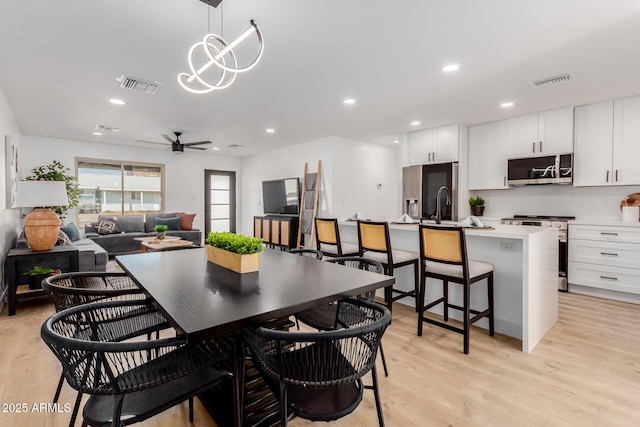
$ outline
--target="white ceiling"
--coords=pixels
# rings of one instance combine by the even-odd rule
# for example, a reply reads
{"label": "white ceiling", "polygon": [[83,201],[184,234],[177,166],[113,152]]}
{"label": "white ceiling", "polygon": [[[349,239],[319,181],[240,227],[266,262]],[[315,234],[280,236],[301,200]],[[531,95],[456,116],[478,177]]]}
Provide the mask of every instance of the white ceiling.
{"label": "white ceiling", "polygon": [[[253,18],[261,28],[265,41],[264,56],[255,69],[240,75],[229,89],[198,96],[184,91],[177,83],[177,73],[188,71],[187,50],[205,36],[210,16],[212,33],[220,33],[220,7],[214,9],[197,0],[34,0],[30,1],[0,0],[0,84],[23,134],[130,145],[169,150],[169,146],[137,142],[141,140],[162,142],[160,135],[182,130],[182,142],[210,139],[221,149],[211,155],[241,156],[329,136],[340,136],[389,144],[402,133],[413,130],[408,122],[420,119],[422,128],[455,123],[473,124],[568,105],[577,105],[640,93],[640,0],[341,0],[223,0],[224,36],[229,42],[246,29]],[[123,89],[115,79],[124,74],[163,83],[155,96]],[[573,83],[537,90],[529,82],[567,72],[576,76]],[[257,49],[253,36],[237,53],[240,65],[251,61]],[[120,127],[119,134],[91,135],[96,125]],[[451,62],[460,63],[460,71],[446,75],[441,68]],[[516,103],[511,110],[499,109],[499,104],[509,99]],[[128,103],[119,107],[106,101],[114,96]],[[355,106],[342,105],[345,96],[357,99]],[[276,134],[265,134],[266,127],[276,128]],[[230,144],[242,144],[244,148],[226,148]]]}

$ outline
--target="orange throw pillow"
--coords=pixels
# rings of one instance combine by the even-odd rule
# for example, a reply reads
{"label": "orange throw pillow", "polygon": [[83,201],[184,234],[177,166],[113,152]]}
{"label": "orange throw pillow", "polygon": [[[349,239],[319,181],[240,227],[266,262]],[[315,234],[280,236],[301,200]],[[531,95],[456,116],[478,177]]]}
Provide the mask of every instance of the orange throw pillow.
{"label": "orange throw pillow", "polygon": [[197,214],[176,213],[176,217],[180,217],[180,229],[183,230],[192,230],[194,218]]}

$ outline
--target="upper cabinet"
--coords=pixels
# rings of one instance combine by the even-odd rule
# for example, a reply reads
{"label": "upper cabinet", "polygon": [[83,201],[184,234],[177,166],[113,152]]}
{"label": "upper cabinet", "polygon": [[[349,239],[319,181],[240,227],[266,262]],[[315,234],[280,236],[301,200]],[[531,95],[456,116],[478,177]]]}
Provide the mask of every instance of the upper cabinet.
{"label": "upper cabinet", "polygon": [[574,179],[574,186],[633,185],[640,185],[640,169],[638,165],[640,161],[640,97],[632,97],[623,99],[576,107],[575,126]]}
{"label": "upper cabinet", "polygon": [[459,125],[451,125],[408,133],[407,152],[407,165],[416,165],[436,163],[457,162],[459,157]]}
{"label": "upper cabinet", "polygon": [[468,190],[503,189],[510,188],[507,184],[507,156],[509,145],[509,126],[508,119],[496,122],[486,123],[469,127],[469,143]]}
{"label": "upper cabinet", "polygon": [[508,150],[510,158],[538,156],[573,152],[574,107],[567,107],[513,118],[509,119],[510,145]]}

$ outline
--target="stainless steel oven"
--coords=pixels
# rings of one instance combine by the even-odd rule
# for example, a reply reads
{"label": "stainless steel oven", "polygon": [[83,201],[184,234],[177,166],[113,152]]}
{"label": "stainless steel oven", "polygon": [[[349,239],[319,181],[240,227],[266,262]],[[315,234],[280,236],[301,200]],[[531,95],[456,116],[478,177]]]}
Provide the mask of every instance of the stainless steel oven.
{"label": "stainless steel oven", "polygon": [[567,239],[568,221],[575,219],[575,217],[563,216],[548,216],[526,215],[515,215],[511,218],[503,218],[501,221],[502,224],[539,226],[546,227],[552,227],[558,229],[559,241],[558,268],[559,272],[558,289],[566,292],[568,289],[567,277],[568,265],[568,248]]}

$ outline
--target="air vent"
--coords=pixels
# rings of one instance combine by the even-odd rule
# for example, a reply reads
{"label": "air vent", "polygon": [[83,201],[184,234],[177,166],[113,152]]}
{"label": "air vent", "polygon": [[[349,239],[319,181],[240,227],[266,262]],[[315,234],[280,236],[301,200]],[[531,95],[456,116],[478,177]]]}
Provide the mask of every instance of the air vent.
{"label": "air vent", "polygon": [[148,81],[133,77],[124,75],[117,79],[120,83],[120,87],[127,89],[146,93],[151,94],[155,94],[161,83],[157,82]]}
{"label": "air vent", "polygon": [[226,147],[231,148],[239,148],[244,146],[245,145],[235,144],[231,144]]}
{"label": "air vent", "polygon": [[540,88],[554,86],[571,82],[576,79],[570,74],[566,73],[563,74],[547,78],[531,82],[534,87]]}
{"label": "air vent", "polygon": [[111,133],[118,133],[120,130],[120,128],[111,126],[103,125],[96,125],[95,129],[102,132]]}

